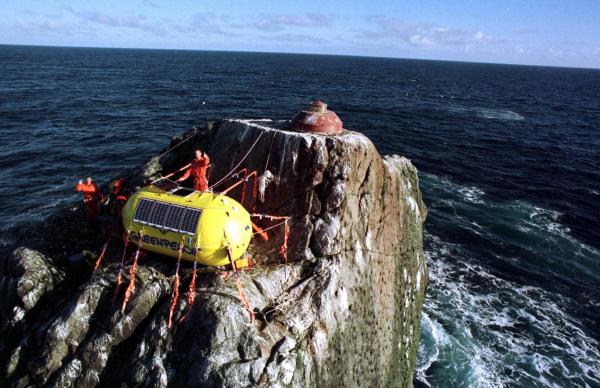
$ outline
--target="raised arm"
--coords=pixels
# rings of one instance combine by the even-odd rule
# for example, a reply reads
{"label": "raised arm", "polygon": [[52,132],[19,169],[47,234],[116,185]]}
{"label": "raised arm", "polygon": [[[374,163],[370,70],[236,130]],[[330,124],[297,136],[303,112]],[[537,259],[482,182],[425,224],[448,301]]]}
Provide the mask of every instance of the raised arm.
{"label": "raised arm", "polygon": [[204,152],[203,162],[203,166],[208,167],[210,164],[210,160],[209,156],[205,153]]}

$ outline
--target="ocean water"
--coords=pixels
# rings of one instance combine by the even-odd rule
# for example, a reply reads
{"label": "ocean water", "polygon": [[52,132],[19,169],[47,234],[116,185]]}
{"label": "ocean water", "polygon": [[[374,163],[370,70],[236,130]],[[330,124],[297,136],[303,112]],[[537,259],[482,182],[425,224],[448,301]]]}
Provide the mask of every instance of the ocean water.
{"label": "ocean water", "polygon": [[589,70],[374,58],[273,54],[0,46],[0,244],[10,243],[10,228],[22,222],[43,219],[57,207],[79,199],[73,184],[89,173],[101,184],[127,168],[141,164],[167,144],[170,137],[214,117],[289,119],[313,98],[324,99],[345,123],[345,127],[367,134],[382,153],[398,153],[409,157],[420,171],[420,183],[429,211],[425,231],[425,250],[431,277],[421,325],[421,339],[414,382],[416,386],[525,386],[600,386],[600,70]]}

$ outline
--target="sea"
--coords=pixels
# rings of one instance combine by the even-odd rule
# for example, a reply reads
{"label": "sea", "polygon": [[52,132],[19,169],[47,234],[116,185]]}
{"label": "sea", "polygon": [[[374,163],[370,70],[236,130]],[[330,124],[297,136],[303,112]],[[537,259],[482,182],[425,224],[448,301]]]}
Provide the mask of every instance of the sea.
{"label": "sea", "polygon": [[102,184],[123,171],[143,163],[167,145],[171,137],[214,118],[291,118],[314,99],[322,99],[342,118],[345,128],[365,133],[383,154],[399,154],[410,158],[419,171],[420,186],[428,209],[424,239],[430,280],[421,321],[421,337],[414,380],[415,387],[600,387],[600,70],[341,56],[227,52],[0,46],[0,244],[11,244],[10,228],[25,222],[43,219],[58,208],[80,199],[73,185],[88,174]]}

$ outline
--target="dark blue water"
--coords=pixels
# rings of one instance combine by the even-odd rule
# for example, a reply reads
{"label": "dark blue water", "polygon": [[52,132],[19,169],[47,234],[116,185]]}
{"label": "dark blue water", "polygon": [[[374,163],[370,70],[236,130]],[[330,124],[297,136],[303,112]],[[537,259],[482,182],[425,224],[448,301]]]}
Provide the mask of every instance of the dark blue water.
{"label": "dark blue water", "polygon": [[383,153],[398,153],[409,157],[420,170],[421,188],[430,211],[426,225],[426,255],[432,277],[422,321],[422,335],[415,384],[437,386],[600,386],[600,79],[600,70],[587,70],[353,57],[207,52],[57,48],[0,46],[0,225],[2,244],[9,239],[6,229],[23,221],[44,218],[57,207],[79,198],[72,188],[77,180],[88,173],[102,183],[127,168],[143,163],[168,143],[170,137],[210,118],[233,117],[287,119],[314,98],[326,100],[349,128],[366,133]]}

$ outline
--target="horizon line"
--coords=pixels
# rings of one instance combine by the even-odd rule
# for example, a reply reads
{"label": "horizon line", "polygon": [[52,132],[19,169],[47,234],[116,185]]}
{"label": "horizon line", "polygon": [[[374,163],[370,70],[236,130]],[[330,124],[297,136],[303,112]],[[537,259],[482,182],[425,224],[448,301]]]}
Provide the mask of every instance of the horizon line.
{"label": "horizon line", "polygon": [[429,61],[442,62],[461,63],[490,65],[519,66],[566,69],[589,70],[599,71],[600,67],[596,68],[591,67],[575,66],[541,65],[539,64],[528,64],[501,62],[472,61],[449,59],[432,59],[404,57],[395,57],[371,55],[339,54],[312,53],[296,52],[262,51],[238,50],[228,50],[224,49],[220,50],[195,49],[177,48],[162,48],[140,47],[118,47],[96,46],[62,45],[26,44],[4,43],[0,42],[0,46],[40,47],[47,48],[62,48],[85,49],[128,50],[140,50],[198,52],[212,52],[235,53],[241,53],[299,55],[328,56],[363,58],[402,60]]}

